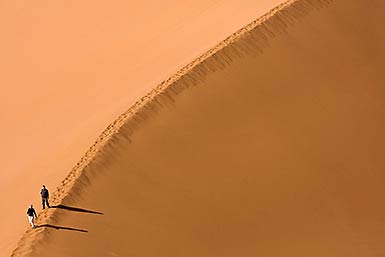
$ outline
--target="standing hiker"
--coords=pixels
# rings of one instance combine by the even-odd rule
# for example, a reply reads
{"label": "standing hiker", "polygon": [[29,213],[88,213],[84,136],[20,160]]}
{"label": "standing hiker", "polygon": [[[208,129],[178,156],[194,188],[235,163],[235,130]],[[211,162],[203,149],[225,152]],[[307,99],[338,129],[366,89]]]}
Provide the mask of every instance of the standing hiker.
{"label": "standing hiker", "polygon": [[28,218],[32,228],[35,228],[34,221],[35,216],[37,219],[37,215],[34,208],[33,209],[33,205],[31,204],[27,211]]}
{"label": "standing hiker", "polygon": [[44,210],[45,208],[45,203],[49,209],[50,207],[48,200],[49,198],[49,193],[47,187],[46,189],[45,185],[43,185],[43,188],[42,188],[40,193],[42,198],[42,205]]}

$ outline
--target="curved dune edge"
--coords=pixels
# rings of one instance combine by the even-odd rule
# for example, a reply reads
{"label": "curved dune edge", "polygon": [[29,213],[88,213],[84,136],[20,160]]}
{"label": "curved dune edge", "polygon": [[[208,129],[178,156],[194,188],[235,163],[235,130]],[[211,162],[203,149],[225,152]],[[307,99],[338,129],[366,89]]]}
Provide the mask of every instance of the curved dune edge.
{"label": "curved dune edge", "polygon": [[[268,46],[269,39],[286,32],[289,27],[312,11],[325,7],[334,0],[289,0],[277,6],[264,15],[237,31],[190,63],[185,66],[169,78],[161,83],[149,93],[143,97],[105,129],[94,143],[61,183],[51,197],[51,205],[67,204],[79,197],[79,193],[89,181],[88,175],[90,174],[92,164],[108,161],[100,156],[108,154],[109,149],[113,148],[118,140],[125,140],[130,143],[130,137],[141,124],[160,109],[174,102],[174,97],[190,86],[194,86],[205,80],[208,74],[224,68],[231,64],[232,60],[248,54],[261,54],[264,48]],[[37,230],[28,229],[17,245],[11,256],[25,256],[33,251],[34,246],[48,236],[44,227]],[[57,209],[53,208],[39,214],[37,225],[55,222],[59,219]]]}

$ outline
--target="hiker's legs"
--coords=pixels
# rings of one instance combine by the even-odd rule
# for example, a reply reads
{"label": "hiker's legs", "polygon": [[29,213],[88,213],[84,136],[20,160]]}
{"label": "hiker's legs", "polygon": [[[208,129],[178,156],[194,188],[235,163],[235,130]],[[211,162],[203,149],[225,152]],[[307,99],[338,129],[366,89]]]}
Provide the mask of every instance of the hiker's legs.
{"label": "hiker's legs", "polygon": [[45,205],[47,205],[48,208],[50,208],[49,201],[48,203],[48,198],[42,198],[42,203],[43,209],[45,209]]}
{"label": "hiker's legs", "polygon": [[34,228],[35,227],[34,222],[34,216],[28,216],[28,218],[32,228]]}

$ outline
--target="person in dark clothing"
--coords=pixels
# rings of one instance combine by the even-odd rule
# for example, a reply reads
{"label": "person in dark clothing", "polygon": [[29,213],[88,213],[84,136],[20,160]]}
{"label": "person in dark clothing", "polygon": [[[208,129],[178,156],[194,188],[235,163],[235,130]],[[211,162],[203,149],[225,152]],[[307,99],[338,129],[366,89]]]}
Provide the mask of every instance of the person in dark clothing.
{"label": "person in dark clothing", "polygon": [[40,193],[42,198],[42,205],[44,210],[45,208],[45,203],[49,209],[50,207],[48,199],[49,201],[49,194],[48,190],[45,186],[44,184],[43,187],[44,188],[42,188]]}
{"label": "person in dark clothing", "polygon": [[35,216],[37,219],[37,215],[34,209],[32,204],[31,204],[27,211],[27,215],[32,228],[35,228],[34,221]]}

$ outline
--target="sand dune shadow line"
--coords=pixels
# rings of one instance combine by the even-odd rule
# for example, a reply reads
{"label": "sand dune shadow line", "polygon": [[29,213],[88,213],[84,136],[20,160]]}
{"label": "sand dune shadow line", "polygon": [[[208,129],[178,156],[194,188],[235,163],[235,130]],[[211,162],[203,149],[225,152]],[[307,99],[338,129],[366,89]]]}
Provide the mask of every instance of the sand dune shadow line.
{"label": "sand dune shadow line", "polygon": [[74,207],[63,205],[57,205],[55,206],[51,206],[51,208],[57,208],[71,211],[78,212],[88,213],[102,215],[104,214],[101,212],[89,210],[80,208]]}
{"label": "sand dune shadow line", "polygon": [[89,232],[86,230],[74,228],[69,227],[65,227],[59,226],[48,224],[44,224],[36,226],[36,228],[44,227],[53,228],[59,230],[67,230],[80,232],[87,233]]}

